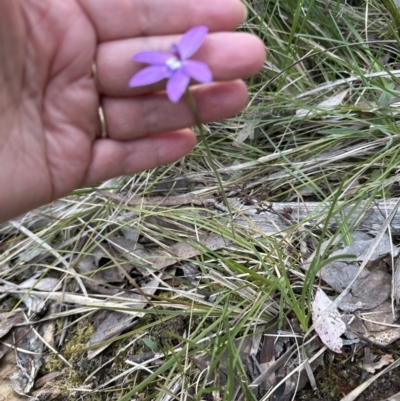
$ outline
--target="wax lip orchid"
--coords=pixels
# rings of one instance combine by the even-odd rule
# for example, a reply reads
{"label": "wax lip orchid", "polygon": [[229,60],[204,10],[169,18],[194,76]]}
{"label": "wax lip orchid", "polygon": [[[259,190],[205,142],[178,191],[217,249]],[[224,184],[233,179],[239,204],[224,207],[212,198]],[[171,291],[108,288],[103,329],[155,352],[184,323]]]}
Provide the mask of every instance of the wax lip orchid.
{"label": "wax lip orchid", "polygon": [[147,85],[155,83],[164,79],[168,79],[166,90],[168,98],[174,103],[178,102],[184,93],[189,84],[191,78],[202,83],[208,83],[212,81],[212,74],[210,69],[205,63],[198,61],[189,59],[201,46],[208,32],[207,26],[198,26],[189,30],[185,33],[177,44],[173,44],[171,48],[171,53],[159,51],[146,51],[136,54],[133,58],[134,61],[150,64],[151,65],[141,70],[133,76],[129,82],[129,87],[134,87]]}

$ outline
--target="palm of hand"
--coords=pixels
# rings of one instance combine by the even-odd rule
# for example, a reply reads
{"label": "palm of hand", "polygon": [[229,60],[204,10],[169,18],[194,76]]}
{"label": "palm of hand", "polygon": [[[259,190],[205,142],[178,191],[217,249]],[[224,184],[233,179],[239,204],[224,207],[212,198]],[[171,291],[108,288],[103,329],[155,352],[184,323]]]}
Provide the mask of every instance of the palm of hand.
{"label": "palm of hand", "polygon": [[[238,0],[213,1],[203,0],[201,7],[185,0],[171,0],[167,7],[161,0],[72,0],[57,2],[50,0],[3,0],[0,5],[0,132],[0,182],[3,186],[0,196],[0,211],[0,221],[12,217],[65,195],[74,189],[122,174],[129,174],[173,161],[189,152],[195,143],[194,133],[184,128],[193,124],[193,118],[186,104],[171,105],[163,94],[153,92],[164,88],[157,86],[132,90],[127,87],[128,79],[137,68],[129,59],[134,53],[149,46],[157,46],[161,49],[168,48],[172,39],[164,35],[179,34],[196,24],[208,23],[213,31],[233,29],[241,20],[243,11]],[[256,72],[261,67],[264,57],[263,45],[248,36],[242,42],[248,42],[244,51],[252,52],[252,56],[238,58],[236,62],[226,63],[237,50],[237,39],[231,37],[232,49],[225,37],[215,37],[214,42],[224,44],[223,52],[210,40],[200,58],[216,60],[211,67],[217,80],[230,80]],[[206,121],[224,118],[239,111],[246,102],[246,89],[241,81],[232,81],[194,90],[200,115]],[[109,139],[97,139],[99,132],[98,107],[100,98],[92,72],[92,64],[96,60],[99,71],[99,84],[108,127]],[[173,10],[184,6],[189,9],[178,18],[167,18],[163,10]],[[113,27],[113,13],[125,20]],[[136,34],[131,32],[134,25],[141,26]],[[146,37],[140,38],[140,30],[146,31]],[[192,22],[187,16],[193,14]]]}
{"label": "palm of hand", "polygon": [[31,198],[28,207],[51,201],[84,184],[91,160],[92,144],[95,138],[97,127],[96,113],[98,102],[98,97],[94,81],[91,75],[91,67],[96,49],[96,36],[93,28],[88,19],[74,1],[56,2],[56,7],[42,1],[27,3],[21,8],[15,3],[8,8],[9,28],[8,38],[12,38],[5,48],[5,60],[6,90],[0,96],[0,104],[6,112],[6,123],[0,129],[0,146],[2,150],[3,166],[9,166],[9,170],[3,167],[0,176],[3,182],[8,177],[14,180],[10,189],[12,197],[25,192],[25,196]]}

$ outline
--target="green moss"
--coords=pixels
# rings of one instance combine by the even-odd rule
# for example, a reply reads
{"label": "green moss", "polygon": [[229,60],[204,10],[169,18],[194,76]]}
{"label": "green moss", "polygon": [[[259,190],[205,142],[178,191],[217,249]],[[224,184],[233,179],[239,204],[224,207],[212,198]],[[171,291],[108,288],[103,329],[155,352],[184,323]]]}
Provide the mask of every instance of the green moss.
{"label": "green moss", "polygon": [[[48,357],[41,369],[41,375],[62,370],[65,374],[53,382],[51,385],[61,393],[60,399],[73,397],[72,388],[87,387],[85,380],[93,370],[97,368],[99,364],[99,359],[87,360],[85,348],[87,343],[93,334],[93,326],[89,318],[80,322],[69,330],[63,347],[61,353],[66,360],[72,365],[72,367],[65,364],[59,356],[53,354]],[[84,400],[91,401],[102,400],[101,394],[86,395]]]}

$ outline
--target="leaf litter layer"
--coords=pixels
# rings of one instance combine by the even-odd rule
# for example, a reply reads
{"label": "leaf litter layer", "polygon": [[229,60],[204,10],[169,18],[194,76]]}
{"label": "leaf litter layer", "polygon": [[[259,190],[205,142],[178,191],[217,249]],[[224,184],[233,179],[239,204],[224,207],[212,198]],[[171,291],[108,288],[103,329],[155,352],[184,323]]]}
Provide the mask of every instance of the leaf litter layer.
{"label": "leaf litter layer", "polygon": [[[399,15],[393,1],[258,1],[248,1],[249,20],[240,28],[255,33],[265,41],[269,55],[261,74],[249,80],[250,96],[248,107],[237,117],[205,127],[209,135],[207,140],[230,202],[231,217],[202,142],[189,156],[174,164],[134,176],[112,180],[96,187],[77,191],[69,197],[1,226],[0,357],[5,368],[0,371],[0,387],[7,395],[11,386],[21,394],[30,393],[41,399],[124,400],[257,400],[298,398],[353,399],[367,388],[364,399],[382,399],[400,391],[392,378],[398,374],[400,329],[397,323],[398,281],[398,235],[400,228],[398,208],[399,112]],[[327,348],[318,334],[321,321],[311,319],[321,290],[328,298],[318,316],[334,316],[347,331],[332,341],[344,344],[339,355]],[[11,364],[15,373],[8,379]]]}

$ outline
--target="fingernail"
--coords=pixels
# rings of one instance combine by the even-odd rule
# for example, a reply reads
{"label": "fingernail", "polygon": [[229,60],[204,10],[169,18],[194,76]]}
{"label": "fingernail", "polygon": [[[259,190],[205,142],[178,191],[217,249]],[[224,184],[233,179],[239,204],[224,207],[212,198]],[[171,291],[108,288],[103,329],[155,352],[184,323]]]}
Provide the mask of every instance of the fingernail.
{"label": "fingernail", "polygon": [[244,12],[243,22],[246,22],[247,20],[249,15],[247,6],[243,3],[241,4],[243,4]]}

